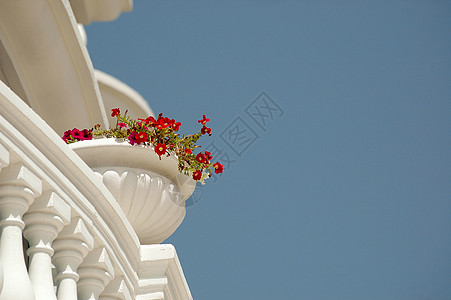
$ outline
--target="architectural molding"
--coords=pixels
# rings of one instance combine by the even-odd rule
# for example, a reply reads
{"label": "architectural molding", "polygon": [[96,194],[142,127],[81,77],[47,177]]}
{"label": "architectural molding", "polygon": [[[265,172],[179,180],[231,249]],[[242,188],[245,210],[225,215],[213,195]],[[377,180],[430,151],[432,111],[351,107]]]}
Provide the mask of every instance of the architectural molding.
{"label": "architectural molding", "polygon": [[[86,128],[98,123],[108,127],[108,122],[96,80],[94,76],[92,64],[68,0],[42,0],[38,1],[18,0],[5,0],[0,2],[0,39],[6,51],[0,51],[1,56],[7,54],[7,58],[3,57],[0,61],[10,61],[20,81],[20,86],[23,91],[30,106],[57,132],[61,134],[69,128],[77,127]],[[20,90],[16,87],[15,92],[21,94]]]}

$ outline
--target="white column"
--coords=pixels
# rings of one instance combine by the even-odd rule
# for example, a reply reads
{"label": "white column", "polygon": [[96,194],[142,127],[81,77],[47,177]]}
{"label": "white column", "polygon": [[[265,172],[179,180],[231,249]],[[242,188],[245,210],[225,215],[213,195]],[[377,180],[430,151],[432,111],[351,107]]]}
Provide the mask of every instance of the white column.
{"label": "white column", "polygon": [[[1,170],[9,165],[9,152],[1,143],[0,146],[0,173],[1,171]],[[0,296],[3,288],[4,277],[3,274],[3,270],[1,262],[1,256],[0,259]]]}
{"label": "white column", "polygon": [[78,300],[98,300],[99,295],[114,276],[114,268],[107,252],[105,248],[101,247],[94,250],[88,255],[78,269],[78,273],[80,277],[80,281],[78,283]]}
{"label": "white column", "polygon": [[99,300],[132,300],[132,296],[129,289],[126,284],[122,276],[118,276],[110,282],[99,297]]}
{"label": "white column", "polygon": [[53,243],[53,248],[55,251],[52,260],[57,270],[56,283],[57,281],[57,298],[60,300],[77,300],[77,281],[79,280],[79,276],[77,272],[78,267],[89,252],[93,249],[94,241],[93,237],[84,223],[79,217],[73,218],[70,224],[64,228]]}
{"label": "white column", "polygon": [[33,290],[30,279],[28,275],[23,254],[22,231],[25,225],[22,219],[23,215],[27,210],[36,197],[40,195],[42,190],[42,181],[26,167],[22,163],[17,163],[1,170],[0,177],[0,229],[1,233],[0,248],[0,256],[4,274],[4,282],[2,291],[0,295],[0,299],[4,300],[27,299],[35,299]]}
{"label": "white column", "polygon": [[71,208],[54,192],[47,192],[33,203],[28,211],[24,216],[24,221],[26,225],[24,232],[25,238],[29,241],[30,247],[27,252],[29,259],[29,274],[35,293],[36,300],[56,300],[56,296],[53,283],[51,258],[54,253],[51,244],[65,225],[69,224],[71,212]]}

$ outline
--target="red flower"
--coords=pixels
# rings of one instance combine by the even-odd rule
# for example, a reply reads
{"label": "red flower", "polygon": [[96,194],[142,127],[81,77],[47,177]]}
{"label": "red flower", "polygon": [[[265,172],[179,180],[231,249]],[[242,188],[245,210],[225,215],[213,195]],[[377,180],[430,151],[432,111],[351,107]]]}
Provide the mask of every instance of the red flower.
{"label": "red flower", "polygon": [[160,156],[165,154],[166,152],[167,147],[166,144],[160,143],[158,143],[155,147],[154,149],[156,153]]}
{"label": "red flower", "polygon": [[172,126],[172,120],[166,117],[162,117],[157,120],[157,125],[155,126],[159,129],[163,129]]}
{"label": "red flower", "polygon": [[147,121],[153,125],[157,125],[156,124],[157,121],[153,118],[155,117],[149,116],[150,117],[146,118]]}
{"label": "red flower", "polygon": [[136,143],[140,144],[147,141],[148,139],[148,135],[144,132],[140,132],[135,135],[135,137]]}
{"label": "red flower", "polygon": [[213,164],[213,166],[215,169],[215,173],[218,174],[223,172],[223,164],[222,166],[219,162],[215,162],[217,163]]}
{"label": "red flower", "polygon": [[199,152],[196,156],[196,160],[200,163],[206,163],[207,161],[207,159],[204,154],[200,153]]}
{"label": "red flower", "polygon": [[128,127],[127,126],[125,123],[121,122],[119,122],[118,125],[120,128]]}
{"label": "red flower", "polygon": [[120,109],[118,108],[114,108],[110,111],[112,111],[111,116],[112,117],[116,117],[114,116],[120,115]]}
{"label": "red flower", "polygon": [[203,126],[201,130],[202,135],[203,134],[204,134],[208,133],[211,137],[211,128],[209,128],[205,126]]}
{"label": "red flower", "polygon": [[205,126],[208,121],[209,121],[211,120],[205,117],[207,116],[203,115],[203,119],[197,121],[200,123]]}
{"label": "red flower", "polygon": [[191,154],[192,153],[191,149],[187,148],[185,148],[184,151],[186,154]]}
{"label": "red flower", "polygon": [[214,157],[212,157],[210,152],[206,151],[205,152],[205,156],[208,161],[209,161]]}
{"label": "red flower", "polygon": [[202,176],[202,172],[199,170],[195,170],[197,171],[193,172],[192,176],[194,180],[200,180]]}
{"label": "red flower", "polygon": [[172,129],[175,131],[178,131],[181,125],[181,122],[176,122],[175,124],[175,120],[172,125]]}
{"label": "red flower", "polygon": [[68,131],[65,131],[63,136],[62,138],[67,144],[68,140],[71,140],[72,138],[71,130],[66,130]]}
{"label": "red flower", "polygon": [[154,126],[156,124],[156,120],[151,116],[150,116],[145,119],[139,118],[137,119],[143,122],[143,123],[148,124],[150,123],[151,126]]}

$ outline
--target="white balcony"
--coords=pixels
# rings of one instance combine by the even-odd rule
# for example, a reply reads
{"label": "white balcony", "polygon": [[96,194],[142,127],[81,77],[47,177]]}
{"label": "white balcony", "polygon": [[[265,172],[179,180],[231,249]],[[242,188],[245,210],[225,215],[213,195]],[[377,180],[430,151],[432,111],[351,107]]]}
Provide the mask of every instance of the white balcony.
{"label": "white balcony", "polygon": [[[0,210],[0,292],[0,299],[192,299],[190,292],[174,248],[170,245],[158,244],[147,246],[141,245],[138,237],[119,204],[111,193],[94,172],[48,125],[2,82],[0,82]],[[28,241],[26,256],[23,252],[22,235]]]}
{"label": "white balcony", "polygon": [[179,178],[168,165],[138,174],[130,165],[110,166],[109,174],[120,169],[130,175],[124,188],[133,189],[129,183],[138,178],[145,178],[156,187],[145,197],[153,201],[154,207],[138,207],[139,197],[125,199],[135,213],[138,209],[142,219],[133,219],[120,203],[123,197],[118,196],[105,178],[105,173],[92,165],[88,156],[81,157],[68,145],[64,143],[59,135],[66,130],[75,127],[86,128],[98,122],[107,128],[109,122],[104,103],[131,107],[131,113],[145,117],[151,110],[139,94],[110,76],[94,71],[76,21],[87,23],[98,20],[111,20],[120,13],[131,9],[132,0],[99,1],[67,0],[26,1],[0,0],[0,300],[51,299],[193,299],[190,292],[174,247],[170,245],[159,244],[179,226],[185,215],[184,201],[193,187],[192,181]]}

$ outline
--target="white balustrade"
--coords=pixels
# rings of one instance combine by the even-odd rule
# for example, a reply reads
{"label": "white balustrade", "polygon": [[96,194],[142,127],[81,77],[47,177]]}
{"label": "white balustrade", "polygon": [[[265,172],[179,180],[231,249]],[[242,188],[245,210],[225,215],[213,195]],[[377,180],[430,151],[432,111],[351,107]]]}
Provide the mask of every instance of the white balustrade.
{"label": "white balustrade", "polygon": [[24,235],[31,247],[26,251],[29,257],[29,275],[34,288],[36,300],[47,300],[56,299],[56,296],[53,283],[51,258],[54,253],[51,244],[65,225],[69,224],[71,213],[71,209],[55,192],[48,192],[34,201],[28,212],[24,216],[24,221],[26,225],[24,231]]}
{"label": "white balustrade", "polygon": [[25,225],[22,219],[22,217],[36,197],[40,195],[42,191],[42,181],[23,164],[17,163],[2,169],[0,176],[0,229],[1,233],[0,246],[0,255],[3,271],[6,276],[4,277],[3,288],[0,297],[1,299],[9,300],[22,299],[20,300],[35,299],[33,288],[26,267],[23,252],[23,244],[22,231]]}
{"label": "white balustrade", "polygon": [[94,250],[86,257],[78,269],[78,273],[80,277],[78,284],[78,300],[98,300],[99,295],[114,276],[114,268],[107,252],[105,248],[101,247]]}
{"label": "white balustrade", "polygon": [[53,243],[54,254],[52,260],[57,270],[56,283],[57,281],[57,298],[60,300],[77,300],[77,281],[79,280],[79,276],[77,270],[79,266],[88,253],[88,252],[92,250],[94,245],[94,239],[84,222],[79,218],[77,217],[72,219],[71,223],[64,228]]}

